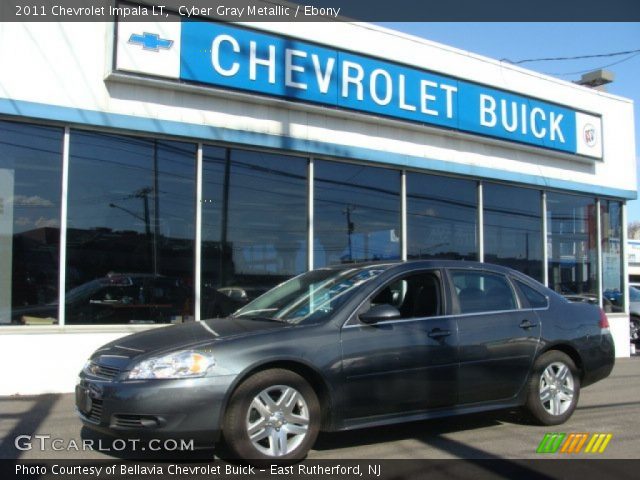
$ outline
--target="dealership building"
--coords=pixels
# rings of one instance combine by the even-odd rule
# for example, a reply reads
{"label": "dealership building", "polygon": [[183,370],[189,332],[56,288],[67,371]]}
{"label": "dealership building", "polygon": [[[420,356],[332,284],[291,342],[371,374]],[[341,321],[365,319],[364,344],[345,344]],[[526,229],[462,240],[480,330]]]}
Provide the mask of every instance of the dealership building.
{"label": "dealership building", "polygon": [[344,262],[399,259],[453,259],[498,263],[523,272],[569,298],[601,305],[608,314],[618,356],[629,356],[629,315],[626,256],[626,201],[636,198],[633,102],[627,99],[370,24],[342,22],[311,23],[225,23],[177,19],[166,23],[7,23],[0,25],[0,136],[0,362],[4,367],[0,395],[72,391],[78,371],[92,350],[123,335],[163,325],[225,315],[276,284],[306,270]]}

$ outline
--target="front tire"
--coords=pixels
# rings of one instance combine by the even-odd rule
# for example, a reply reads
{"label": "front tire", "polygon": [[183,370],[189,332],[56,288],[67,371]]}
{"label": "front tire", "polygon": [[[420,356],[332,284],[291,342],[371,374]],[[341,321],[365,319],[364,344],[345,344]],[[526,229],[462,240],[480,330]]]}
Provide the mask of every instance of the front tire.
{"label": "front tire", "polygon": [[316,441],[321,421],[321,410],[317,396],[311,386],[299,375],[291,371],[282,369],[271,369],[256,373],[241,384],[233,394],[223,422],[223,433],[227,447],[234,458],[269,461],[283,460],[288,461],[303,459]]}
{"label": "front tire", "polygon": [[580,378],[574,362],[569,356],[562,352],[555,350],[551,350],[543,354],[535,361],[530,379],[529,378],[526,406],[528,412],[536,423],[543,425],[558,425],[567,421],[574,412],[579,398],[580,388]]}

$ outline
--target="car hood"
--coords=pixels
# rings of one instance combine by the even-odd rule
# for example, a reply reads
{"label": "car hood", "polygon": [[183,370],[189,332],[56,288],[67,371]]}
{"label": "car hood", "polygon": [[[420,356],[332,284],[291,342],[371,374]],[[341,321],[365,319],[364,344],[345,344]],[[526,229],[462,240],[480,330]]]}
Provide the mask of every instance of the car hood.
{"label": "car hood", "polygon": [[202,346],[212,342],[230,338],[290,327],[293,325],[287,323],[263,320],[227,317],[229,318],[219,318],[152,329],[126,336],[109,343],[95,351],[91,357],[92,361],[112,368],[123,369],[135,358],[149,354],[158,354],[178,349]]}

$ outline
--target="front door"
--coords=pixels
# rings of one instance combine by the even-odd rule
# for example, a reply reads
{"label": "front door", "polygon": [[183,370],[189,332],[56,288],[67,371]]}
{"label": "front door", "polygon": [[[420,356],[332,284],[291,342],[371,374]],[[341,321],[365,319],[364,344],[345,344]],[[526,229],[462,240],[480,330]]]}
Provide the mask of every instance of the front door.
{"label": "front door", "polygon": [[399,310],[401,318],[370,325],[365,324],[353,317],[342,329],[343,368],[346,390],[346,417],[351,419],[410,412],[453,405],[456,401],[457,341],[455,319],[443,316],[447,310],[444,300],[442,277],[440,271],[433,270],[408,274],[392,281],[375,292],[360,310],[359,315],[378,304],[390,304]]}

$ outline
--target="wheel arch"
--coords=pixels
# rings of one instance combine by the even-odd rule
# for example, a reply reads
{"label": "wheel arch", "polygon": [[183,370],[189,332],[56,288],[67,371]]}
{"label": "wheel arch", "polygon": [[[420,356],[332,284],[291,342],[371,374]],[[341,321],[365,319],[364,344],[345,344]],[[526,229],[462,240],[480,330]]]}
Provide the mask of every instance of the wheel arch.
{"label": "wheel arch", "polygon": [[565,343],[555,343],[547,346],[538,352],[537,358],[538,358],[545,353],[554,350],[564,353],[571,358],[579,372],[581,384],[584,377],[585,373],[583,360],[577,348],[569,344]]}
{"label": "wheel arch", "polygon": [[330,429],[333,422],[332,411],[333,413],[333,394],[325,378],[317,369],[310,365],[299,359],[274,359],[261,363],[252,365],[239,374],[225,397],[220,413],[220,426],[226,412],[231,398],[240,385],[252,376],[262,371],[273,369],[282,369],[291,371],[298,374],[306,381],[307,381],[316,394],[321,408],[321,430]]}

